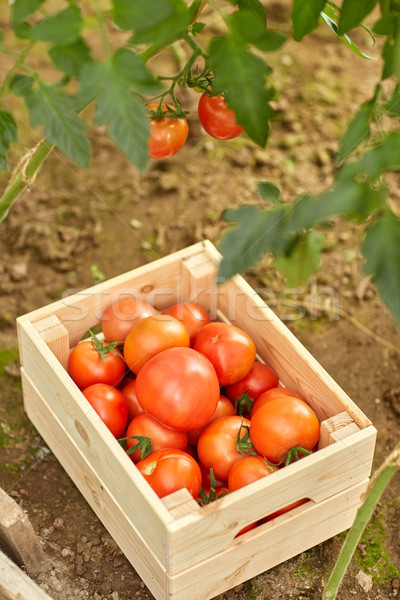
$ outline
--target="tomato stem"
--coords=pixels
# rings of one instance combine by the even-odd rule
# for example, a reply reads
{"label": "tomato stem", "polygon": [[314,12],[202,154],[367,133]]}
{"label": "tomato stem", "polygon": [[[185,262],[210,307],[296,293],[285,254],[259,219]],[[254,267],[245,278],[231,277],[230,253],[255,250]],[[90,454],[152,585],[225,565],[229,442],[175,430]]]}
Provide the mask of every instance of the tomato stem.
{"label": "tomato stem", "polygon": [[201,487],[200,494],[200,498],[197,502],[202,506],[203,506],[212,502],[219,498],[220,498],[230,493],[228,490],[221,493],[217,496],[216,491],[216,482],[214,472],[212,467],[210,465],[210,490],[208,496],[203,487]]}
{"label": "tomato stem", "polygon": [[141,450],[141,454],[140,458],[143,459],[150,455],[152,451],[152,442],[150,437],[146,436],[134,435],[118,439],[119,442],[123,442],[129,439],[133,439],[137,440],[137,443],[126,450],[126,452],[128,455],[132,453],[137,450]]}
{"label": "tomato stem", "polygon": [[245,390],[241,396],[235,399],[235,403],[234,403],[236,415],[242,416],[245,411],[246,410],[250,415],[252,407],[254,403],[254,399],[248,394],[249,389]]}
{"label": "tomato stem", "polygon": [[91,342],[92,346],[99,354],[101,358],[102,363],[105,357],[108,352],[113,352],[117,354],[123,359],[122,353],[116,348],[124,343],[122,341],[112,342],[105,345],[96,335],[93,331],[89,329],[89,332],[91,336]]}
{"label": "tomato stem", "polygon": [[[243,425],[243,419],[237,435],[236,442],[236,447],[238,452],[242,457],[246,454],[255,455],[253,456],[258,456],[258,454],[255,450],[253,445],[251,441],[249,441],[250,435],[250,427],[247,425]],[[241,434],[243,429],[245,430],[245,434],[242,436]]]}

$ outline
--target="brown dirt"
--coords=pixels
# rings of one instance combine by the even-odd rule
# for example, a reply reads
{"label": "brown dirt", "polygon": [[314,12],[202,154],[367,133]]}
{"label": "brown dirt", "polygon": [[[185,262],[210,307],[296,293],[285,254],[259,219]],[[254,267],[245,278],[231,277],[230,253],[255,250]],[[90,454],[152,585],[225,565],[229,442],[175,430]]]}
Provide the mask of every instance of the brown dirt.
{"label": "brown dirt", "polygon": [[[50,569],[36,579],[55,600],[127,600],[152,597],[24,414],[19,379],[15,317],[60,298],[68,290],[83,289],[93,284],[98,270],[108,278],[207,237],[217,243],[224,226],[221,216],[225,208],[256,201],[255,186],[262,179],[280,185],[284,200],[291,203],[304,193],[316,193],[331,183],[338,137],[361,101],[371,96],[381,68],[379,61],[366,63],[349,52],[322,29],[299,45],[289,42],[277,56],[271,56],[282,116],[273,125],[269,146],[261,151],[244,137],[222,144],[203,135],[195,115],[196,94],[184,95],[190,109],[190,137],[183,151],[168,162],[152,162],[147,175],[142,178],[106,138],[100,127],[92,133],[94,153],[91,169],[81,171],[57,151],[48,159],[32,188],[19,199],[2,228],[0,243],[0,379],[0,484],[27,510],[49,556]],[[379,464],[399,439],[400,355],[380,339],[400,348],[399,331],[368,281],[361,273],[362,260],[358,252],[359,228],[341,221],[328,233],[323,265],[313,280],[323,300],[328,294],[338,299],[340,310],[336,316],[329,311],[309,315],[302,306],[312,287],[286,291],[284,281],[271,267],[268,258],[245,276],[256,288],[263,288],[272,307],[378,428],[375,464]],[[338,596],[340,600],[349,600],[358,595],[373,600],[399,596],[400,549],[398,536],[400,480],[396,474],[381,501]],[[219,599],[317,600],[340,547],[341,535],[221,595]],[[24,139],[12,149],[12,166],[37,137],[28,128],[22,105],[13,105]],[[288,23],[287,3],[273,4],[271,22]],[[0,174],[0,185],[4,188],[8,176]],[[301,302],[296,309],[289,303],[294,300]]]}

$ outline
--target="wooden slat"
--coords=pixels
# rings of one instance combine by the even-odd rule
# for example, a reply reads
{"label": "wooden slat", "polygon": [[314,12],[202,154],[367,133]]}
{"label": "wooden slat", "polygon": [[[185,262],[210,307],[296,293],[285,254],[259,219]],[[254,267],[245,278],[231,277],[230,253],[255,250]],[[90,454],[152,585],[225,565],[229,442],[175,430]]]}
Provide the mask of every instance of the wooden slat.
{"label": "wooden slat", "polygon": [[318,447],[320,449],[329,445],[337,441],[342,440],[356,432],[359,431],[359,427],[354,422],[350,415],[345,411],[344,411],[321,422],[320,431],[320,435]]}
{"label": "wooden slat", "polygon": [[[87,501],[114,539],[122,551],[149,588],[156,598],[163,598],[165,585],[165,569],[155,556],[151,548],[140,535],[131,519],[121,507],[116,499],[118,489],[125,486],[126,480],[115,480],[113,489],[109,489],[105,482],[101,480],[97,471],[86,457],[84,452],[74,443],[45,400],[38,391],[22,367],[21,371],[24,393],[25,408],[30,419],[37,429],[45,438],[52,451]],[[145,515],[140,513],[140,506],[135,504],[135,498],[131,497],[132,506],[138,520],[145,520]]]}
{"label": "wooden slat", "polygon": [[198,303],[204,307],[209,313],[212,319],[216,318],[218,306],[218,288],[216,284],[217,266],[214,260],[204,251],[186,258],[182,260],[183,293],[185,301]]}
{"label": "wooden slat", "polygon": [[4,554],[0,551],[0,600],[51,600],[50,596],[43,590],[25,573]]}
{"label": "wooden slat", "polygon": [[228,549],[174,576],[167,578],[168,586],[168,599],[173,600],[189,600],[187,599],[207,600],[259,574],[347,529],[352,525],[358,508],[361,503],[360,498],[367,486],[368,479],[325,501],[315,505],[309,502],[235,539]]}
{"label": "wooden slat", "polygon": [[33,325],[47,345],[58,359],[63,367],[67,370],[68,368],[68,362],[70,350],[69,343],[69,335],[68,331],[56,315],[52,315],[36,322]]}
{"label": "wooden slat", "polygon": [[235,536],[241,528],[272,513],[302,498],[308,498],[318,503],[366,479],[370,474],[376,436],[375,428],[370,426],[348,437],[288,466],[269,476],[227,495],[208,505],[202,507],[200,516],[194,512],[168,524],[168,556],[167,571],[171,574],[175,574],[216,553],[228,548]]}
{"label": "wooden slat", "polygon": [[[93,409],[54,355],[41,338],[31,323],[25,322],[21,325],[20,336],[22,347],[30,350],[24,354],[24,369],[29,378],[64,428],[63,436],[71,438],[91,464],[98,476],[113,493],[119,505],[134,523],[136,519],[139,532],[147,541],[162,564],[165,560],[166,537],[165,526],[172,517],[142,476],[134,467],[132,462]],[[46,440],[46,432],[42,431],[43,436]]]}
{"label": "wooden slat", "polygon": [[1,487],[0,490],[0,547],[20,566],[24,566],[29,574],[36,574],[43,570],[46,566],[46,557],[38,537],[35,532],[27,514]]}

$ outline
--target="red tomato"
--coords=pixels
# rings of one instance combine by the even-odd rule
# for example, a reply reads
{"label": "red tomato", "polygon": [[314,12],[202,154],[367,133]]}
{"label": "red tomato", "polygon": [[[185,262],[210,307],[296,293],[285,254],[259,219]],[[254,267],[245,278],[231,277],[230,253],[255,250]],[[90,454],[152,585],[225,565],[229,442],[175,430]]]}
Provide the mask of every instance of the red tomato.
{"label": "red tomato", "polygon": [[[234,402],[242,397],[245,392],[248,398],[249,397],[254,400],[268,389],[276,387],[279,383],[279,379],[273,370],[269,367],[257,361],[256,361],[247,375],[242,379],[236,383],[229,385],[225,388],[225,393],[228,398]],[[251,411],[252,402],[245,397],[242,403],[249,413]],[[242,410],[239,414],[243,414]]]}
{"label": "red tomato", "polygon": [[200,468],[196,461],[190,455],[183,451],[176,449],[161,449],[151,454],[146,458],[138,462],[136,466],[159,497],[161,498],[185,487],[194,498],[198,497],[201,487],[202,480]]}
{"label": "red tomato", "polygon": [[108,309],[103,314],[101,321],[102,329],[105,339],[111,342],[124,341],[127,335],[135,323],[151,315],[157,314],[157,310],[152,305],[145,301],[142,301],[133,297],[127,297],[112,303]]}
{"label": "red tomato", "polygon": [[215,477],[223,481],[227,481],[229,472],[233,465],[247,455],[253,450],[248,439],[248,429],[250,425],[250,420],[235,415],[221,418],[210,423],[204,430],[200,436],[197,447],[198,455],[200,463],[207,469],[212,466]]}
{"label": "red tomato", "polygon": [[107,384],[98,383],[89,386],[83,390],[83,394],[96,412],[111,432],[116,437],[120,437],[125,430],[127,424],[128,412],[126,400],[121,391]]}
{"label": "red tomato", "polygon": [[227,140],[237,137],[244,131],[242,126],[238,125],[236,121],[236,117],[234,111],[229,108],[227,102],[222,94],[211,96],[204,92],[199,99],[198,108],[198,113],[199,119],[203,127],[208,134],[216,139]]}
{"label": "red tomato", "polygon": [[216,371],[221,386],[229,385],[237,382],[248,374],[254,364],[256,353],[256,348],[254,343],[248,334],[242,330],[230,324],[219,322],[211,322],[203,327],[199,333],[194,344],[194,348],[206,356],[212,363]]}
{"label": "red tomato", "polygon": [[217,489],[223,488],[228,491],[226,486],[226,482],[214,477],[213,482],[211,481],[211,476],[210,467],[206,468],[199,462],[202,475],[202,486],[206,491],[211,489],[213,483],[216,490]]}
{"label": "red tomato", "polygon": [[283,460],[289,450],[295,447],[300,447],[310,451],[314,448],[319,439],[320,425],[317,417],[311,408],[303,401],[294,397],[287,396],[270,400],[259,408],[251,418],[250,433],[253,444],[258,453],[274,463],[278,463]]}
{"label": "red tomato", "polygon": [[121,390],[127,401],[128,413],[128,424],[135,417],[144,412],[138,401],[136,393],[136,380],[132,380],[124,386]]}
{"label": "red tomato", "polygon": [[186,432],[180,431],[175,431],[166,427],[145,413],[141,413],[132,420],[129,424],[125,435],[128,439],[126,441],[128,449],[138,445],[139,448],[129,453],[130,458],[136,463],[150,454],[150,453],[163,448],[176,448],[185,451],[187,447],[188,438]]}
{"label": "red tomato", "polygon": [[275,387],[270,389],[263,393],[257,398],[252,407],[251,413],[252,417],[258,409],[270,400],[273,399],[288,396],[295,397],[301,399],[296,393],[291,390],[287,388],[281,387]]}
{"label": "red tomato", "polygon": [[[229,399],[222,395],[221,395],[214,413],[211,418],[209,422],[214,421],[222,417],[226,416],[235,415],[235,409],[232,403]],[[207,425],[207,423],[205,426],[188,432],[188,437],[189,443],[193,445],[197,445],[198,440],[202,432]]]}
{"label": "red tomato", "polygon": [[[174,118],[165,116],[159,119],[151,118],[150,119],[149,157],[157,159],[168,158],[174,155],[183,147],[188,135],[188,124],[186,118]],[[149,103],[146,108],[156,112],[158,108],[158,103]],[[167,114],[167,105],[162,104],[162,112]]]}
{"label": "red tomato", "polygon": [[220,394],[218,381],[214,368],[207,358],[192,348],[171,348],[156,355],[140,370],[136,382],[136,391],[139,402],[144,411],[166,426],[179,431],[186,431],[200,427],[206,424],[211,418],[216,409]]}
{"label": "red tomato", "polygon": [[228,480],[228,487],[230,491],[234,491],[268,475],[278,470],[278,467],[271,465],[261,456],[247,456],[235,463],[229,471]]}
{"label": "red tomato", "polygon": [[183,322],[188,331],[190,338],[190,344],[193,345],[198,333],[204,325],[210,322],[210,317],[206,310],[201,306],[195,303],[183,302],[174,305],[164,310],[163,313],[174,317]]}
{"label": "red tomato", "polygon": [[278,510],[264,518],[261,523],[267,522],[297,507],[307,502],[308,500],[309,499],[305,498],[294,502],[287,506],[283,508]]}
{"label": "red tomato", "polygon": [[122,357],[117,352],[115,348],[110,348],[108,351],[106,346],[95,337],[90,341],[83,341],[76,345],[72,350],[69,357],[68,366],[69,374],[76,384],[81,390],[95,383],[105,383],[111,385],[118,385],[123,378],[126,370],[126,366]]}
{"label": "red tomato", "polygon": [[171,316],[159,314],[147,317],[136,324],[130,331],[125,340],[123,351],[126,363],[131,370],[137,375],[142,367],[153,357],[160,352],[169,348],[176,347],[189,347],[190,343],[189,335],[183,323]]}

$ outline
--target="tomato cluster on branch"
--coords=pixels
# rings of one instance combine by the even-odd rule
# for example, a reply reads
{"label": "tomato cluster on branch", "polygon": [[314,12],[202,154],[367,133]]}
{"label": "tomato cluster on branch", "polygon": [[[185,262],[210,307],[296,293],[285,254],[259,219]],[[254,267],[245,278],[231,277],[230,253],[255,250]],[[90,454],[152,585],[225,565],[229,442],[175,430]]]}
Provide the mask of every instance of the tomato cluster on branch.
{"label": "tomato cluster on branch", "polygon": [[184,487],[202,505],[276,472],[282,467],[311,453],[319,440],[319,421],[311,407],[293,391],[282,387],[275,372],[257,359],[255,343],[245,331],[229,323],[212,321],[207,311],[200,305],[186,302],[175,304],[160,312],[151,304],[129,296],[115,302],[104,312],[101,324],[104,341],[92,333],[92,339],[82,341],[72,349],[69,360],[69,373],[88,401],[114,436],[123,444],[133,463],[160,498]]}

